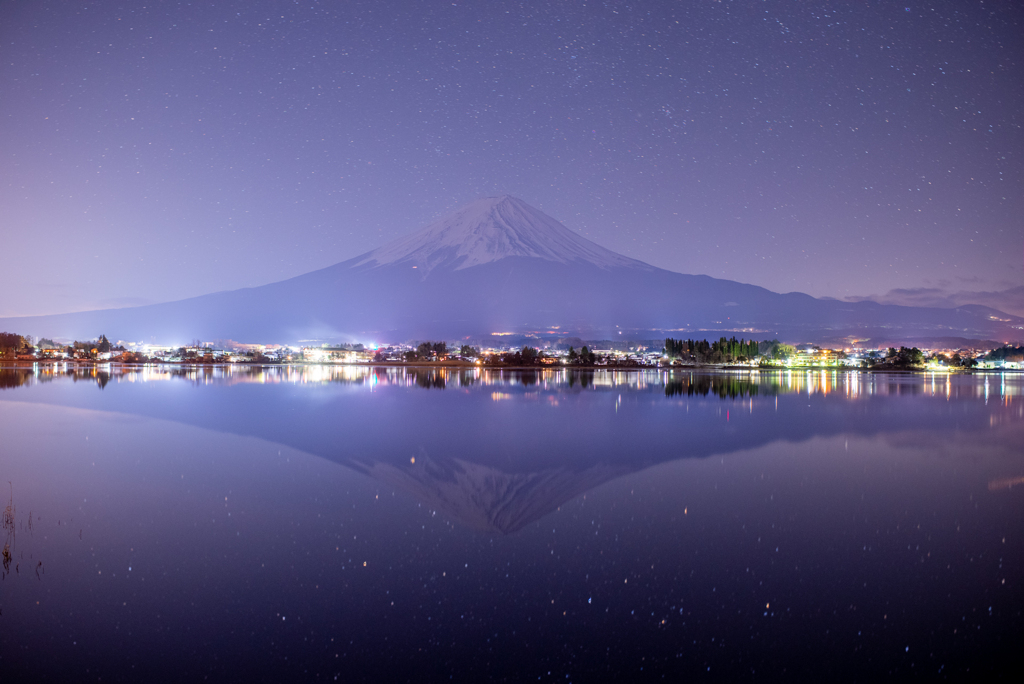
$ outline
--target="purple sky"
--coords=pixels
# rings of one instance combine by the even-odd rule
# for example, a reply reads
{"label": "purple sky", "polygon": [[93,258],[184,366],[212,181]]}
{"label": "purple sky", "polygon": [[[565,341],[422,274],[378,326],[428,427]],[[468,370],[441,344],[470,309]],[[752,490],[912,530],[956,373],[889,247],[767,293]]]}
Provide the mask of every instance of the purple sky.
{"label": "purple sky", "polygon": [[974,300],[1024,314],[1024,6],[1013,2],[952,2],[931,4],[776,2],[476,2],[245,2],[216,3],[6,2],[0,8],[0,238],[6,258],[0,273],[0,316],[47,313],[160,301],[273,282],[350,258],[416,229],[481,196],[512,193],[611,250],[666,268],[832,297],[886,296],[893,301],[954,304]]}

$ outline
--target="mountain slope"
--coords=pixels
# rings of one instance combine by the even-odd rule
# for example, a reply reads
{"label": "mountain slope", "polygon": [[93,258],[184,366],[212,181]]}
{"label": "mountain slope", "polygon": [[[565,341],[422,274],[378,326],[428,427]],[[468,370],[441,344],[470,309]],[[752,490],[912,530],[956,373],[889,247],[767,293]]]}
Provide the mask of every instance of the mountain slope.
{"label": "mountain slope", "polygon": [[312,339],[345,339],[381,342],[480,336],[496,332],[542,332],[598,338],[619,337],[710,336],[733,331],[739,336],[804,341],[844,338],[957,337],[1009,340],[1021,337],[1024,320],[984,307],[973,306],[950,309],[908,307],[817,299],[800,293],[778,294],[760,287],[703,276],[674,273],[613,253],[578,235],[522,201],[507,196],[480,200],[413,234],[345,262],[274,284],[138,308],[0,320],[0,327],[32,335],[91,338],[103,332],[113,339],[182,343],[196,338],[288,343]]}

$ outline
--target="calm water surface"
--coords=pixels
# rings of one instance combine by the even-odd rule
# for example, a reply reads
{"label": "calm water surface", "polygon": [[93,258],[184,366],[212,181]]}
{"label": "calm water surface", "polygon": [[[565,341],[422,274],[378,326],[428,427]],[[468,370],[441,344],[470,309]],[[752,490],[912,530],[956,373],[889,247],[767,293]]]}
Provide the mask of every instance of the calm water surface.
{"label": "calm water surface", "polygon": [[843,373],[502,372],[343,368],[226,370],[0,371],[0,475],[3,491],[5,552],[0,595],[0,680],[139,681],[673,681],[970,679],[1019,674],[1024,618],[1024,376]]}

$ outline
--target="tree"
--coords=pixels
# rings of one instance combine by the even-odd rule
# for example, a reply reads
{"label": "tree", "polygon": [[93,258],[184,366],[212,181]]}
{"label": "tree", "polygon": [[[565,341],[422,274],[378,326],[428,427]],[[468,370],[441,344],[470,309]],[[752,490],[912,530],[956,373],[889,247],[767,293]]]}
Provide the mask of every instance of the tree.
{"label": "tree", "polygon": [[447,355],[447,344],[444,342],[423,342],[417,346],[416,353],[418,356],[426,358],[441,357]]}
{"label": "tree", "polygon": [[924,355],[922,351],[915,347],[911,348],[901,347],[898,349],[891,347],[887,350],[885,358],[880,363],[875,365],[880,367],[907,368],[918,367],[924,364]]}
{"label": "tree", "polygon": [[952,357],[950,365],[955,367],[964,368],[973,368],[977,366],[977,360],[969,356],[963,356],[957,351]]}
{"label": "tree", "polygon": [[785,344],[779,343],[773,352],[773,358],[785,359],[794,356],[797,351],[794,346]]}
{"label": "tree", "polygon": [[992,361],[1015,362],[1024,362],[1024,345],[1019,346],[1015,346],[1007,344],[1000,348],[991,351],[986,357],[987,360]]}
{"label": "tree", "polygon": [[22,336],[17,334],[4,332],[5,333],[0,333],[0,349],[8,349],[19,350],[25,343],[25,338]]}
{"label": "tree", "polygon": [[587,346],[583,346],[580,353],[580,365],[594,365],[596,362],[596,354],[590,351]]}

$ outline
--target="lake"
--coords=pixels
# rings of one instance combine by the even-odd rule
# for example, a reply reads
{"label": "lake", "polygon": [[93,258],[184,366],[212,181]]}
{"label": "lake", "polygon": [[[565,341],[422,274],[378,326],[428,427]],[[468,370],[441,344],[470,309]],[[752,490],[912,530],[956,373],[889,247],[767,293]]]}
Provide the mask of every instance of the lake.
{"label": "lake", "polygon": [[1024,622],[1024,376],[846,372],[504,371],[343,367],[154,369],[0,370],[0,458],[5,544],[0,599],[0,676],[4,681],[91,680],[116,681],[671,681],[972,679],[1017,673]]}

